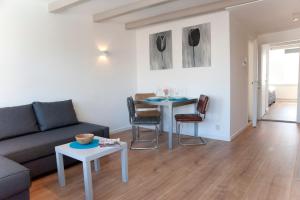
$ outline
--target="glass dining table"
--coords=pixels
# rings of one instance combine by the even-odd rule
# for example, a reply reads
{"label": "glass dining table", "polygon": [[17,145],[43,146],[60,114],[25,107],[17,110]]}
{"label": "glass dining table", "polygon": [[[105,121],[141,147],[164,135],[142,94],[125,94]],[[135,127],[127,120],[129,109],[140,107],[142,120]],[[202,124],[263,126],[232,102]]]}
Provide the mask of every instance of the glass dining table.
{"label": "glass dining table", "polygon": [[[189,105],[194,104],[195,106],[195,113],[197,113],[197,105],[198,99],[196,98],[184,98],[180,99],[172,98],[163,98],[165,99],[157,100],[151,100],[147,99],[143,100],[138,100],[134,102],[137,104],[142,104],[155,105],[160,107],[161,113],[161,130],[164,130],[164,126],[163,121],[164,117],[163,116],[163,109],[167,107],[167,113],[169,121],[168,140],[168,146],[169,150],[172,150],[173,146],[173,120],[174,122],[173,111],[175,107],[177,107]],[[194,125],[194,135],[198,137],[198,125],[196,122]]]}

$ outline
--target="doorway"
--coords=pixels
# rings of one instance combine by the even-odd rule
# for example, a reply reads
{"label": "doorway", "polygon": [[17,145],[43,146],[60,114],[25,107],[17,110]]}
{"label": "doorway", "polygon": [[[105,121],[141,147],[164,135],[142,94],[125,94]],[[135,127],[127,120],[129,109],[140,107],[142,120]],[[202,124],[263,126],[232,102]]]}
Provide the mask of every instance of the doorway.
{"label": "doorway", "polygon": [[282,45],[262,46],[261,74],[261,94],[260,98],[261,106],[261,120],[274,121],[297,122],[298,89],[299,81],[299,46],[295,44],[283,46]]}

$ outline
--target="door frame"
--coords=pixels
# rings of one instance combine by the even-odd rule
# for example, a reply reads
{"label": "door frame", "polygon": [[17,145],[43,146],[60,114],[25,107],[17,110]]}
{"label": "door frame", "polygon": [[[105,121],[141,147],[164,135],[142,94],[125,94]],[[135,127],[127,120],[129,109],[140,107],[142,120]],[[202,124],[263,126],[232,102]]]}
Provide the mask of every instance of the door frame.
{"label": "door frame", "polygon": [[298,74],[298,84],[297,93],[298,91],[297,98],[297,117],[296,119],[297,123],[300,123],[300,51],[299,53],[299,66],[298,71],[299,69]]}
{"label": "door frame", "polygon": [[[258,111],[261,111],[261,102],[262,104],[261,98],[262,100],[261,95],[260,88],[262,84],[260,79],[262,70],[262,56],[263,52],[262,49],[263,45],[269,45],[268,52],[270,49],[271,45],[275,45],[270,43],[271,44],[261,44],[260,48],[257,43],[257,51],[256,49],[257,55],[257,65],[253,64],[253,108],[252,121],[253,127],[256,127],[258,119],[259,121],[260,119],[261,113]],[[299,68],[298,75],[299,73],[298,80],[298,87],[297,92],[298,90],[297,98],[298,96],[297,103],[297,113],[296,122],[294,123],[299,123],[300,125],[300,51],[299,54]],[[300,45],[299,39],[295,41],[291,41],[276,43],[277,44],[281,44],[294,42],[298,41],[299,47]],[[267,58],[267,72],[269,71],[268,66],[269,60],[269,56]],[[266,88],[268,89],[268,81],[266,84]],[[281,120],[276,120],[279,121]],[[269,51],[268,54],[269,55]]]}

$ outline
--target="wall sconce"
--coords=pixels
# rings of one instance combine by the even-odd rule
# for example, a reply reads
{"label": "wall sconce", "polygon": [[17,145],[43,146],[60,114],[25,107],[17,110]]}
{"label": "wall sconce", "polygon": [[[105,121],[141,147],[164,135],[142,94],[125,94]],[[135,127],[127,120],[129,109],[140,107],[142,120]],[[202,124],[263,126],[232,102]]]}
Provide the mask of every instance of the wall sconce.
{"label": "wall sconce", "polygon": [[100,50],[99,57],[99,59],[103,61],[107,61],[107,56],[108,58],[109,52],[106,50]]}
{"label": "wall sconce", "polygon": [[293,13],[292,16],[292,21],[294,22],[298,22],[300,19],[300,13]]}
{"label": "wall sconce", "polygon": [[100,52],[99,56],[102,57],[107,57],[109,53],[107,50],[100,50]]}

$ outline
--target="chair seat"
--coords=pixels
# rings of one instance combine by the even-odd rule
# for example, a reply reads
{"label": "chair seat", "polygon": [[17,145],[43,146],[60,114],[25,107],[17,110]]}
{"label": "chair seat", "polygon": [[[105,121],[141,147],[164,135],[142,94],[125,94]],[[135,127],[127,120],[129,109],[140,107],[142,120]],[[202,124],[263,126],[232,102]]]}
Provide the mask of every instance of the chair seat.
{"label": "chair seat", "polygon": [[137,113],[136,113],[138,117],[158,117],[160,116],[160,112],[157,110],[148,110],[146,111],[137,111]]}
{"label": "chair seat", "polygon": [[175,115],[175,120],[181,122],[201,122],[203,120],[202,117],[197,114],[179,114]]}
{"label": "chair seat", "polygon": [[133,124],[138,125],[156,125],[160,123],[160,117],[135,117],[133,121]]}

